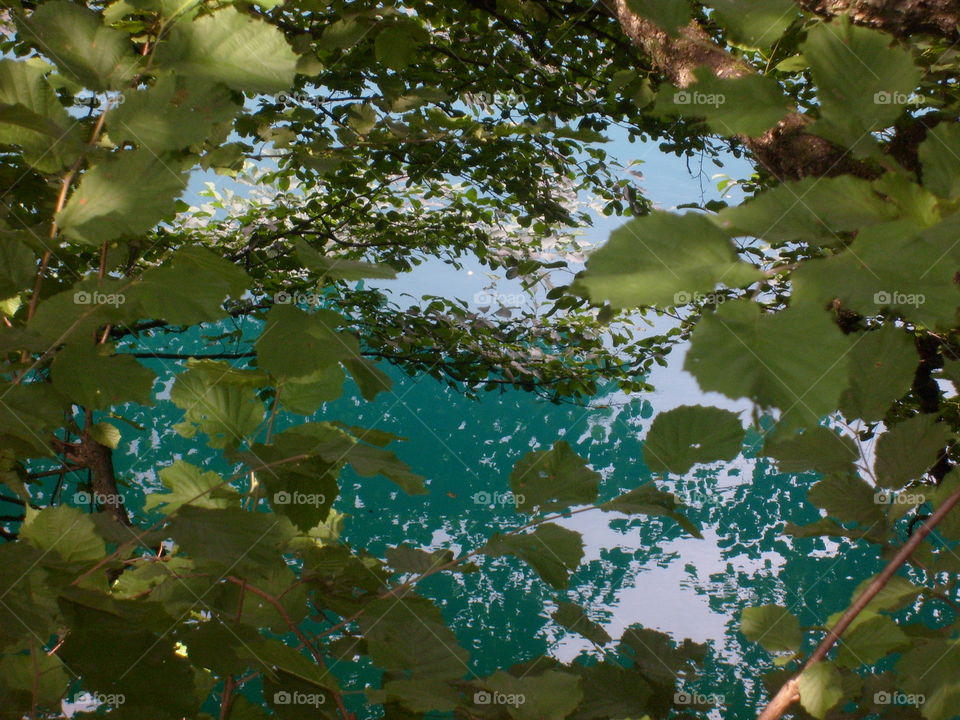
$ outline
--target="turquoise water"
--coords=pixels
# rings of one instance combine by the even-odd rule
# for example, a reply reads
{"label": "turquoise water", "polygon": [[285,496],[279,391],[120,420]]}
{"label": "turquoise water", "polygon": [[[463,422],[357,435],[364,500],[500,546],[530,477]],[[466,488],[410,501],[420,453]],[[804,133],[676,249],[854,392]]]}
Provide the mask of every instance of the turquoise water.
{"label": "turquoise water", "polygon": [[[685,689],[724,697],[712,717],[752,718],[763,695],[760,674],[770,667],[769,656],[736,633],[741,608],[770,602],[789,606],[805,625],[821,625],[829,614],[844,608],[855,585],[878,563],[874,549],[847,547],[842,554],[820,539],[787,539],[778,533],[784,522],[808,523],[819,516],[804,498],[815,477],[778,474],[765,461],[742,457],[733,463],[697,468],[685,477],[655,478],[691,504],[688,514],[702,526],[704,539],[691,538],[669,520],[588,512],[559,521],[584,535],[585,558],[565,594],[552,590],[518,559],[480,557],[481,573],[428,578],[419,591],[437,600],[471,658],[470,670],[480,676],[545,654],[566,661],[596,653],[588,642],[563,630],[550,617],[559,598],[579,602],[615,639],[632,623],[709,644],[709,659],[698,684]],[[615,393],[595,399],[596,409],[550,404],[522,392],[489,393],[472,401],[428,378],[411,379],[394,370],[395,390],[367,403],[351,392],[317,416],[386,430],[408,438],[391,448],[417,472],[428,478],[429,495],[407,497],[386,480],[345,474],[337,508],[348,515],[342,540],[382,556],[386,548],[403,543],[425,548],[450,548],[457,552],[481,546],[492,533],[523,524],[509,506],[479,504],[473,497],[480,491],[507,492],[510,470],[522,455],[564,438],[602,474],[601,495],[604,500],[654,479],[642,459],[642,438],[655,412],[683,403],[712,401],[685,385],[677,371],[667,369],[657,394],[629,399]],[[117,459],[119,473],[147,488],[158,488],[154,465],[169,462],[172,452],[203,466],[218,455],[200,443],[183,440],[169,428],[181,415],[171,403],[161,401],[142,421],[148,431],[124,430],[126,448]],[[335,670],[358,701],[365,686],[377,678],[363,667],[341,662]],[[170,382],[169,365],[162,386]],[[373,708],[360,713],[375,718]],[[134,491],[131,505],[141,502]]]}

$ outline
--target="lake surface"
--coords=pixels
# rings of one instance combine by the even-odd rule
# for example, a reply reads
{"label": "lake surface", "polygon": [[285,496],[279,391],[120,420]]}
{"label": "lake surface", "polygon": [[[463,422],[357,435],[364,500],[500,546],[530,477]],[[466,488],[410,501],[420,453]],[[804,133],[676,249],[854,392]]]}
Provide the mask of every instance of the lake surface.
{"label": "lake surface", "polygon": [[[581,513],[559,522],[583,534],[586,557],[564,593],[551,589],[517,558],[478,558],[481,573],[428,578],[418,589],[437,600],[471,658],[471,671],[480,676],[545,654],[566,661],[596,652],[586,640],[565,631],[550,618],[558,598],[577,602],[616,639],[629,625],[638,624],[709,645],[709,658],[699,683],[683,689],[723,697],[712,718],[752,719],[763,696],[760,674],[770,667],[770,656],[737,633],[741,608],[774,602],[791,608],[805,625],[817,625],[847,604],[854,587],[878,562],[874,549],[847,549],[838,558],[835,545],[816,539],[788,539],[778,533],[784,522],[809,523],[819,514],[804,498],[817,476],[778,474],[765,460],[742,457],[731,463],[697,467],[686,476],[654,477],[642,461],[643,438],[655,413],[683,404],[720,404],[735,410],[747,409],[717,396],[704,396],[678,367],[682,362],[682,348],[651,378],[659,391],[633,398],[614,392],[598,397],[590,408],[551,404],[521,391],[486,393],[478,400],[468,399],[428,377],[409,378],[393,368],[394,390],[366,403],[351,391],[316,416],[389,431],[408,439],[391,448],[418,473],[428,478],[429,495],[407,496],[386,480],[345,474],[337,509],[348,515],[342,540],[380,555],[394,545],[468,550],[482,545],[493,532],[519,526],[525,521],[508,505],[487,502],[476,493],[507,493],[512,465],[525,454],[564,439],[602,475],[601,498],[606,500],[654,479],[690,504],[689,516],[702,526],[704,539],[691,538],[670,520],[595,512]],[[202,466],[218,455],[201,443],[180,439],[169,426],[180,420],[180,411],[162,400],[143,420],[149,432],[123,431],[131,442],[117,457],[117,470],[146,488],[159,488],[155,464],[169,462],[172,452]],[[360,702],[362,689],[377,678],[365,667],[342,663],[334,669]],[[172,381],[171,364],[147,363],[162,371],[161,386]],[[375,709],[357,706],[362,717],[377,717]],[[747,437],[748,446],[760,438],[755,431]],[[133,492],[132,506],[143,501]]]}

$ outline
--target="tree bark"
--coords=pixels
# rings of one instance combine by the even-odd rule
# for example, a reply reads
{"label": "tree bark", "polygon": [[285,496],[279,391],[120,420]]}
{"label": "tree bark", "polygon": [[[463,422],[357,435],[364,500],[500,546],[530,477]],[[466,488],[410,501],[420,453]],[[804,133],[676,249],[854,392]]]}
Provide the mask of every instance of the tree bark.
{"label": "tree bark", "polygon": [[854,23],[878,29],[902,37],[919,34],[929,34],[952,40],[960,39],[958,28],[960,21],[960,4],[955,0],[795,0],[803,9],[823,17],[831,17],[847,13]]}
{"label": "tree bark", "polygon": [[[718,45],[694,20],[672,37],[652,22],[633,13],[628,6],[628,0],[605,0],[606,9],[619,23],[623,31],[650,59],[653,66],[677,87],[685,87],[695,80],[695,71],[701,67],[709,68],[718,78],[737,78],[754,72],[753,68]],[[761,168],[780,181],[796,180],[813,176],[818,177],[850,174],[869,179],[879,176],[882,172],[873,166],[853,158],[847,149],[818,136],[807,133],[805,129],[812,120],[804,114],[790,113],[775,127],[756,138],[738,137]],[[848,5],[871,4],[865,0],[859,4],[848,0]],[[844,4],[838,1],[819,4],[828,5]]]}

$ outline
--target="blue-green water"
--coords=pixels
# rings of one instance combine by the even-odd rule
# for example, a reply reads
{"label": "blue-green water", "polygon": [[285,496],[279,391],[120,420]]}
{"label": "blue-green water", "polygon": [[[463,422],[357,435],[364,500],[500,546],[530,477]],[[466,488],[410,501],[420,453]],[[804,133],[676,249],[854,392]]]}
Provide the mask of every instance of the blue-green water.
{"label": "blue-green water", "polygon": [[[779,534],[784,522],[806,523],[819,516],[804,498],[815,477],[778,474],[764,460],[743,457],[731,464],[697,468],[686,477],[655,478],[691,504],[689,515],[703,527],[704,539],[690,538],[669,520],[589,512],[560,521],[584,536],[586,554],[566,593],[553,591],[515,558],[479,558],[482,573],[429,578],[419,590],[436,599],[471,657],[470,668],[478,676],[546,654],[565,661],[593,651],[588,642],[563,630],[550,617],[558,598],[581,603],[616,638],[633,623],[709,644],[709,661],[695,691],[723,696],[723,718],[752,718],[763,696],[760,674],[770,667],[770,657],[737,634],[739,611],[749,605],[776,603],[791,607],[805,625],[817,625],[845,606],[855,585],[878,563],[874,549],[850,547],[842,552],[818,539],[791,540]],[[416,471],[428,478],[429,495],[407,497],[386,480],[345,474],[337,508],[348,515],[342,540],[382,555],[386,548],[403,543],[425,548],[452,548],[455,552],[480,546],[494,532],[523,524],[509,505],[478,504],[477,492],[507,492],[510,470],[522,455],[564,438],[602,474],[601,496],[607,499],[653,479],[642,458],[642,438],[656,411],[678,404],[670,386],[649,398],[598,397],[594,409],[550,404],[522,392],[490,393],[472,401],[428,378],[412,379],[394,371],[395,389],[368,403],[352,393],[324,408],[319,417],[390,431],[408,439],[391,448]],[[159,488],[155,465],[169,462],[172,452],[203,466],[218,455],[199,442],[180,439],[170,427],[181,413],[162,399],[149,414],[144,433],[125,428],[126,450],[117,458],[119,472],[146,488]],[[362,668],[343,663],[334,670],[357,695],[375,677]],[[142,500],[133,491],[132,506]]]}

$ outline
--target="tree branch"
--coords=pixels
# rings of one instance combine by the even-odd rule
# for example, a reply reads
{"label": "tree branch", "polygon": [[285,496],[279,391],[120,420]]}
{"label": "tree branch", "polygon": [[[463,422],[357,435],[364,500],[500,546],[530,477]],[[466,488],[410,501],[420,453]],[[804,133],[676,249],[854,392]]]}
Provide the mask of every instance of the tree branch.
{"label": "tree branch", "polygon": [[[827,635],[812,654],[803,667],[803,672],[823,660],[853,621],[870,603],[904,564],[920,544],[960,501],[960,490],[957,490],[943,503],[904,545],[830,630]],[[786,683],[758,717],[758,720],[778,720],[794,701],[799,700],[799,674]]]}

